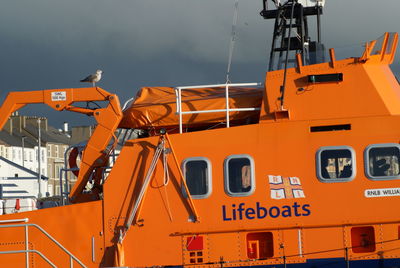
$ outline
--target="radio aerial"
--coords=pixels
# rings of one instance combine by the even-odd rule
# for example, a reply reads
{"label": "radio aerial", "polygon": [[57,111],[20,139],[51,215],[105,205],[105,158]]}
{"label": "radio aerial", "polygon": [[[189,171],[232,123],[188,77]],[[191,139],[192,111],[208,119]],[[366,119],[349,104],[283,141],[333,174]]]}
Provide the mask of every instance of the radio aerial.
{"label": "radio aerial", "polygon": [[[310,7],[319,6],[323,7],[325,4],[325,0],[297,0],[296,2],[304,7]],[[277,7],[285,5],[288,2],[292,2],[292,0],[271,0],[275,5]]]}

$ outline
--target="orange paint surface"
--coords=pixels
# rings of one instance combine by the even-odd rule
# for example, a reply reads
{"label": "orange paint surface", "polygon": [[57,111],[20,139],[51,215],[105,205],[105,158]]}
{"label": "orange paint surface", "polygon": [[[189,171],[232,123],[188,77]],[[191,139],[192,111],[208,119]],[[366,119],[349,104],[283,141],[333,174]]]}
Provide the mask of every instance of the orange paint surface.
{"label": "orange paint surface", "polygon": [[[90,202],[83,198],[68,206],[0,216],[0,226],[7,224],[4,220],[28,218],[28,222],[42,227],[87,267],[111,266],[117,264],[133,267],[166,266],[227,267],[303,263],[309,260],[334,258],[356,260],[400,258],[399,226],[400,220],[396,209],[400,204],[400,181],[397,176],[371,177],[368,149],[371,144],[396,147],[400,141],[400,86],[388,66],[393,61],[397,43],[397,34],[391,42],[386,42],[378,54],[372,54],[371,43],[361,57],[289,69],[284,110],[280,109],[278,100],[283,76],[283,70],[267,73],[261,113],[258,123],[248,124],[242,122],[239,126],[149,137],[126,141],[115,164],[103,185],[102,200]],[[0,228],[0,251],[31,249],[41,252],[59,267],[68,267],[69,257],[35,227],[30,227],[27,244],[23,227]],[[121,118],[118,103],[112,101],[110,105],[95,116],[102,128],[89,141],[94,149],[87,148],[84,154],[89,169],[94,167],[100,151],[106,148]],[[208,191],[204,196],[188,195],[182,174],[184,160],[205,161],[211,178],[205,183]],[[331,161],[330,168],[338,178],[323,178],[318,152],[324,148],[337,148],[352,151],[352,175],[342,181],[339,176],[346,164]],[[24,97],[11,94],[13,100],[0,108],[1,121],[16,109],[30,102]],[[0,255],[0,264],[24,266],[25,253]],[[309,82],[309,76],[343,73],[343,81],[317,83]],[[31,93],[31,100],[47,103],[56,108],[48,96],[55,90]],[[44,267],[45,261],[35,252],[30,252],[27,260],[35,267]],[[236,173],[242,176],[239,183],[242,189],[237,190],[228,176]],[[243,158],[248,162],[239,169],[231,168],[230,163],[237,163]],[[71,100],[96,98],[97,93],[92,92],[82,97],[74,96]],[[81,181],[71,195],[79,194],[86,181]],[[66,108],[68,101],[59,103]],[[103,96],[113,96],[102,91]],[[131,117],[122,122],[133,121]]]}

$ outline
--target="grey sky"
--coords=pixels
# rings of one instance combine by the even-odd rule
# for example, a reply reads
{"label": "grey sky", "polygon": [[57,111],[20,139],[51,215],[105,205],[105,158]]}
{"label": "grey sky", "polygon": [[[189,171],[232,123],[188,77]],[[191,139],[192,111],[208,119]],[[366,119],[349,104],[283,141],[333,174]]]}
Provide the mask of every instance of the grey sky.
{"label": "grey sky", "polygon": [[[78,81],[98,69],[104,70],[103,78],[98,85],[107,90],[118,94],[122,102],[135,95],[138,88],[142,86],[168,86],[202,84],[224,82],[232,20],[234,0],[59,0],[4,0],[0,12],[0,64],[1,68],[0,81],[0,101],[10,90],[34,90],[55,88],[86,87]],[[327,0],[323,20],[323,41],[327,47],[362,46],[363,42],[381,36],[385,31],[400,32],[398,13],[400,6],[400,0],[373,1],[369,0]],[[239,0],[238,35],[232,67],[231,80],[235,82],[263,82],[267,63],[267,55],[271,41],[273,21],[262,19],[258,14],[262,6],[261,0]],[[69,113],[60,114],[56,118],[51,111],[43,106],[30,106],[22,111],[31,114],[48,115],[53,125],[59,128],[64,120],[73,121],[75,125],[84,124],[87,117],[79,115],[74,117]],[[393,68],[398,76],[400,73],[399,56],[397,55]]]}

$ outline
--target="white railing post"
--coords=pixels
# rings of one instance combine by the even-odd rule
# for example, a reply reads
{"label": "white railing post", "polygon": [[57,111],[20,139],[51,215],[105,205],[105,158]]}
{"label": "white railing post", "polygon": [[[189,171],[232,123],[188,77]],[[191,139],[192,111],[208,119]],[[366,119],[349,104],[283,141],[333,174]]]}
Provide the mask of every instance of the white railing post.
{"label": "white railing post", "polygon": [[29,268],[29,240],[28,231],[28,227],[29,226],[25,225],[25,246],[26,254],[25,252],[26,264],[26,268]]}
{"label": "white railing post", "polygon": [[181,88],[178,88],[178,100],[179,106],[178,105],[179,112],[178,110],[179,114],[179,133],[181,134],[183,132],[182,121],[182,103]]}

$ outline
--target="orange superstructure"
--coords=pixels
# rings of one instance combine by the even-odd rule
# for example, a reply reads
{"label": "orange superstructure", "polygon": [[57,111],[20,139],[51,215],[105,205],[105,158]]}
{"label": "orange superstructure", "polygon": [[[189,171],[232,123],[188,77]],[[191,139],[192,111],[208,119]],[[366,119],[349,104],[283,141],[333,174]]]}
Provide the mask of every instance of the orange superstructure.
{"label": "orange superstructure", "polygon": [[[57,110],[69,110],[95,116],[99,124],[84,151],[77,184],[69,195],[69,205],[0,216],[0,267],[150,267],[163,266],[186,267],[245,267],[250,266],[287,267],[397,267],[400,257],[400,218],[396,209],[400,204],[400,86],[389,66],[394,60],[398,39],[397,33],[385,33],[379,46],[376,41],[366,43],[364,53],[358,57],[336,61],[334,50],[330,50],[330,58],[321,63],[305,65],[298,55],[296,67],[267,72],[262,95],[257,87],[234,87],[231,95],[225,94],[229,86],[194,87],[179,100],[174,94],[180,90],[171,88],[144,88],[137,100],[122,113],[117,97],[99,88],[79,89],[58,89],[10,94],[0,109],[0,127],[12,112],[28,103],[44,103]],[[135,139],[125,138],[121,152],[107,177],[100,176],[107,164],[106,159],[114,145],[113,136],[118,126],[125,129],[140,129],[144,134]],[[108,107],[92,110],[71,106],[75,101],[108,100]],[[178,109],[183,102],[185,111],[194,112],[180,121],[183,109]],[[90,177],[94,178],[95,186],[85,188]],[[165,97],[158,103],[152,103],[158,95]],[[283,78],[287,81],[282,91]]]}

